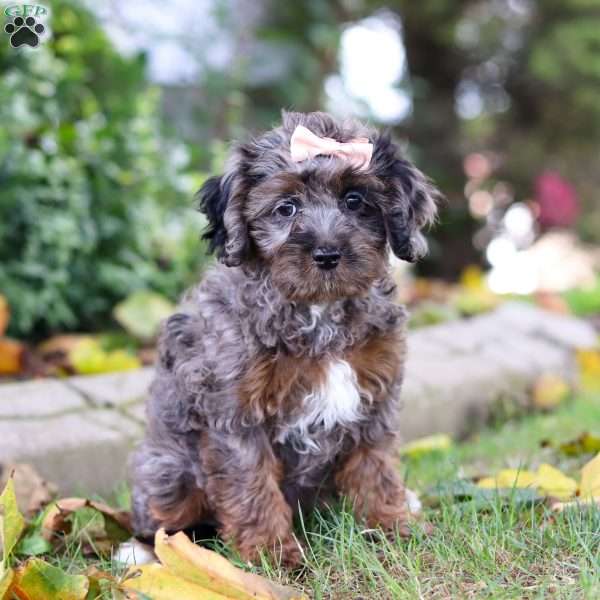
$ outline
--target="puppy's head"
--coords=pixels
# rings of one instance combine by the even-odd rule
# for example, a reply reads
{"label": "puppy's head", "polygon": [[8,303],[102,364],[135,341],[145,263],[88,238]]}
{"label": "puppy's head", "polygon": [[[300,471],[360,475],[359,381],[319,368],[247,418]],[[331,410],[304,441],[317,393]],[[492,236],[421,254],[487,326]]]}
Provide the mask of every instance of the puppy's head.
{"label": "puppy's head", "polygon": [[[269,267],[273,282],[289,300],[316,303],[364,294],[373,282],[385,273],[388,247],[401,259],[413,262],[426,253],[427,246],[421,230],[435,218],[437,192],[419,170],[401,156],[398,148],[388,136],[377,134],[356,123],[339,123],[325,113],[284,113],[282,126],[234,149],[225,174],[208,180],[199,192],[201,209],[210,222],[204,237],[209,240],[211,249],[229,266],[260,264]],[[318,136],[343,142],[366,136],[373,144],[373,156],[367,169],[359,170],[341,158],[320,156],[301,162],[293,162],[290,155],[290,138],[297,125],[303,125]]]}

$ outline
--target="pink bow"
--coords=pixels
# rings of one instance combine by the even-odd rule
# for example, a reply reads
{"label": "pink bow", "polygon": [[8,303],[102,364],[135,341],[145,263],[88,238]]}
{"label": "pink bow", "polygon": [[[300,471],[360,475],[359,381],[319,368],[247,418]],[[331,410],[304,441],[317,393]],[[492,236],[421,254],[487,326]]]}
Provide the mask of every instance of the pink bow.
{"label": "pink bow", "polygon": [[290,149],[292,161],[299,162],[313,158],[319,155],[335,156],[344,159],[360,170],[366,170],[370,163],[374,146],[365,138],[357,138],[344,143],[327,137],[319,137],[302,125],[298,125],[293,132],[290,143]]}

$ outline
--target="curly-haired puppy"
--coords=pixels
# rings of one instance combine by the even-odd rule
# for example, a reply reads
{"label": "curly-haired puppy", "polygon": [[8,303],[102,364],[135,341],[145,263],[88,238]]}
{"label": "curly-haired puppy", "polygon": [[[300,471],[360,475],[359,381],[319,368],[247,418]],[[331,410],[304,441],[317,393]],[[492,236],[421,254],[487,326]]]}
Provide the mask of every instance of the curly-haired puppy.
{"label": "curly-haired puppy", "polygon": [[[283,125],[233,149],[225,175],[209,179],[199,192],[201,209],[210,221],[206,237],[223,262],[209,271],[199,285],[187,293],[177,313],[167,320],[161,336],[159,362],[147,407],[148,434],[132,460],[134,524],[140,537],[151,536],[159,526],[173,531],[204,522],[214,523],[223,537],[233,543],[245,559],[256,558],[261,549],[278,552],[292,564],[301,556],[291,528],[294,513],[341,494],[368,525],[407,534],[407,514],[403,486],[395,465],[395,445],[405,346],[405,310],[394,301],[395,286],[388,272],[388,248],[401,259],[413,262],[427,250],[421,229],[435,218],[437,192],[387,137],[354,122],[338,122],[325,113],[283,113]],[[342,150],[299,160],[291,154],[290,140],[300,124],[325,144],[337,144]],[[369,146],[372,152],[366,165],[353,160],[353,142]]]}

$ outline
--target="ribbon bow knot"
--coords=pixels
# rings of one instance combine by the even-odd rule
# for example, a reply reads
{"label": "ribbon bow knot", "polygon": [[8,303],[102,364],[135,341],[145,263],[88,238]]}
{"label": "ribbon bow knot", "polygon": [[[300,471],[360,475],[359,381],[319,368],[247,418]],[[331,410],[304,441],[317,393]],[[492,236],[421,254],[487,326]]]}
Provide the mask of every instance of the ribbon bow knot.
{"label": "ribbon bow knot", "polygon": [[302,125],[298,125],[291,136],[290,147],[291,159],[295,162],[301,162],[321,155],[337,157],[347,161],[359,170],[366,170],[370,163],[373,150],[373,144],[369,142],[367,138],[356,138],[346,142],[339,142],[331,138],[318,136]]}

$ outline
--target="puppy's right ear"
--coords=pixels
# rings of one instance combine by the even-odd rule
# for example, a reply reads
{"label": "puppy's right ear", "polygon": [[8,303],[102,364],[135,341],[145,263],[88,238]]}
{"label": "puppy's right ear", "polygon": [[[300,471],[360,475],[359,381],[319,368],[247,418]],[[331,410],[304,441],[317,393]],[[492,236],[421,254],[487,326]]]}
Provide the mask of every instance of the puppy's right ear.
{"label": "puppy's right ear", "polygon": [[207,216],[208,224],[201,238],[208,240],[210,251],[215,253],[227,266],[236,266],[242,263],[247,254],[248,244],[247,230],[242,213],[242,194],[235,182],[236,174],[231,172],[224,175],[211,177],[206,181],[197,194],[199,201],[199,210]]}

